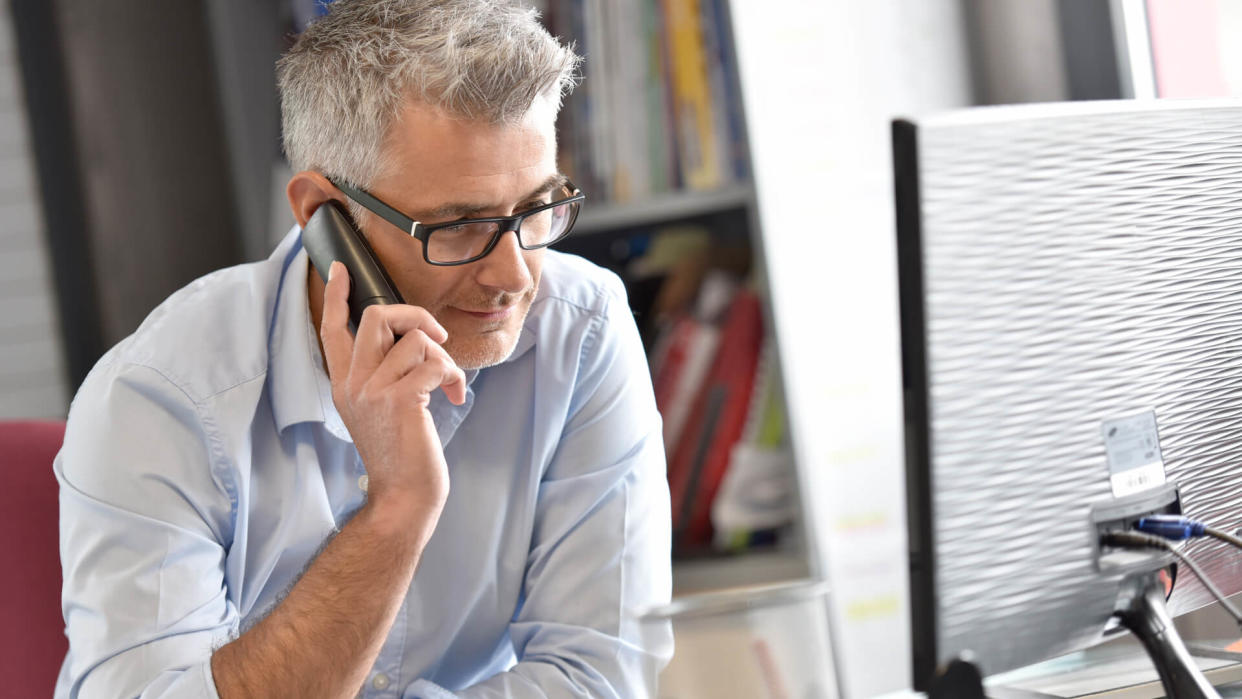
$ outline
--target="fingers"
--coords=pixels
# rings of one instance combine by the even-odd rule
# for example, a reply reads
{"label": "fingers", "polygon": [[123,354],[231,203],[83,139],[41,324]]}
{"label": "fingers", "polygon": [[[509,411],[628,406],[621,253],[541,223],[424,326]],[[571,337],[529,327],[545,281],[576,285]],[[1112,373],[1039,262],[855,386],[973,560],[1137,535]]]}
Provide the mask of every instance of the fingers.
{"label": "fingers", "polygon": [[329,268],[329,278],[325,288],[320,334],[330,378],[334,384],[351,384],[351,391],[360,390],[364,384],[379,390],[401,381],[403,388],[429,393],[440,387],[453,404],[465,403],[466,377],[440,345],[447,339],[447,331],[424,308],[407,305],[370,306],[364,312],[356,334],[350,333],[348,298],[351,282],[347,268],[337,260]]}
{"label": "fingers", "polygon": [[465,373],[445,354],[430,357],[403,376],[398,383],[398,390],[402,392],[411,391],[421,393],[429,393],[438,388],[442,389],[449,400],[456,405],[465,403],[466,387]]}
{"label": "fingers", "polygon": [[440,385],[449,401],[455,405],[460,405],[464,404],[466,398],[467,382],[464,372],[454,363],[452,366],[453,372],[444,378]]}
{"label": "fingers", "polygon": [[421,333],[437,344],[447,340],[447,333],[429,312],[420,307],[407,305],[369,306],[364,312],[356,332],[353,359],[350,370],[352,376],[369,377],[374,373],[396,342],[398,337],[417,332]]}
{"label": "fingers", "polygon": [[[466,380],[464,373],[441,346],[421,331],[416,330],[403,336],[387,354],[381,364],[368,381],[368,389],[372,390],[385,387],[393,383],[402,382],[399,391],[412,390],[427,394],[441,387],[451,402],[460,405],[465,401]],[[414,378],[406,381],[414,373]]]}
{"label": "fingers", "polygon": [[320,335],[330,379],[339,380],[347,376],[354,348],[354,339],[348,328],[349,315],[348,296],[350,285],[349,273],[344,264],[334,260],[329,268],[329,278],[324,291],[324,302],[320,327]]}

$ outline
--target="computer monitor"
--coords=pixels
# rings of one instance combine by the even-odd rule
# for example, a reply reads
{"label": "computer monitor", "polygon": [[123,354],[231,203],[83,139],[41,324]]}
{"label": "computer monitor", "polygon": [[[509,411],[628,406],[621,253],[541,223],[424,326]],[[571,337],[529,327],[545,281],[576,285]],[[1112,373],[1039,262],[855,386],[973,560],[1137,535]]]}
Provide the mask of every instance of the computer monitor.
{"label": "computer monitor", "polygon": [[[1117,610],[1171,561],[1166,554],[1124,554],[1098,545],[1101,529],[1125,527],[1142,512],[1181,512],[1232,530],[1242,523],[1242,106],[1239,102],[1115,102],[976,108],[894,124],[910,527],[913,659],[916,688],[925,690],[936,666],[966,656],[988,675],[1097,643]],[[1183,548],[1227,595],[1242,591],[1242,552],[1198,541]],[[1200,583],[1183,570],[1167,604],[1174,615],[1212,601]]]}

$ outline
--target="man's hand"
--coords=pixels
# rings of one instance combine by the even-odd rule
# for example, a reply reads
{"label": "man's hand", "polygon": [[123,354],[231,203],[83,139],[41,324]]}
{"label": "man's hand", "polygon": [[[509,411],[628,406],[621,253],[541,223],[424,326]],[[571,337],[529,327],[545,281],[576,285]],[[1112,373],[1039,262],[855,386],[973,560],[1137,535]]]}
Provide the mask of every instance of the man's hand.
{"label": "man's hand", "polygon": [[343,264],[334,261],[324,296],[321,337],[336,405],[355,442],[369,475],[368,502],[325,547],[279,605],[262,621],[213,654],[211,668],[218,693],[223,699],[258,696],[355,697],[375,662],[410,585],[425,545],[435,528],[448,492],[448,476],[441,445],[427,408],[431,392],[441,388],[458,405],[465,399],[465,376],[441,347],[448,334],[424,309],[406,305],[371,307],[364,313],[355,338],[347,328],[349,276]]}
{"label": "man's hand", "polygon": [[427,310],[411,305],[372,306],[365,309],[354,337],[348,328],[349,311],[347,301],[350,282],[346,267],[339,262],[332,262],[326,287],[320,333],[336,406],[355,443],[368,474],[368,505],[382,506],[388,502],[399,502],[401,511],[416,511],[436,521],[449,491],[449,479],[440,441],[427,408],[432,391],[440,389],[456,405],[465,402],[466,377],[441,346],[448,334]]}

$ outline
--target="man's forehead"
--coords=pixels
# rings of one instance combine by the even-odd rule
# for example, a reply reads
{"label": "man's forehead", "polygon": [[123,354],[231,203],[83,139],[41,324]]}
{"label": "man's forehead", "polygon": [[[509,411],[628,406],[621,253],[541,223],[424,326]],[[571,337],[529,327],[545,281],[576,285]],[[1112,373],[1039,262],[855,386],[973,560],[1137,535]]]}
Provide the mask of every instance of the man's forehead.
{"label": "man's forehead", "polygon": [[456,200],[443,202],[434,209],[424,212],[428,218],[476,217],[495,210],[537,199],[563,189],[568,180],[564,174],[557,172],[547,177],[531,190],[523,192],[509,201],[498,201],[493,198],[469,199],[460,198]]}
{"label": "man's forehead", "polygon": [[376,194],[382,196],[386,191],[411,208],[407,213],[412,216],[470,215],[479,211],[508,207],[553,190],[565,180],[556,169],[555,111],[533,112],[520,122],[500,124],[466,119],[418,102],[410,102],[390,133],[386,146],[390,175],[376,184]]}

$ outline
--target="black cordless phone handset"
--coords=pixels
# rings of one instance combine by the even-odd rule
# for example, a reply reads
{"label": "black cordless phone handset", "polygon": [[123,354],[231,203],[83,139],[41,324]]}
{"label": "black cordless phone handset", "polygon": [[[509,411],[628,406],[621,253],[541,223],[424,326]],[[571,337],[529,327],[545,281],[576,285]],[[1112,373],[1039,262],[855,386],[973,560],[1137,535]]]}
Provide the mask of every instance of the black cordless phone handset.
{"label": "black cordless phone handset", "polygon": [[373,251],[353,223],[344,208],[336,200],[329,200],[319,207],[307,222],[302,233],[302,242],[321,278],[326,282],[330,265],[335,260],[341,261],[349,271],[351,285],[348,299],[352,324],[357,329],[364,309],[371,305],[403,304],[404,300],[380,264]]}

